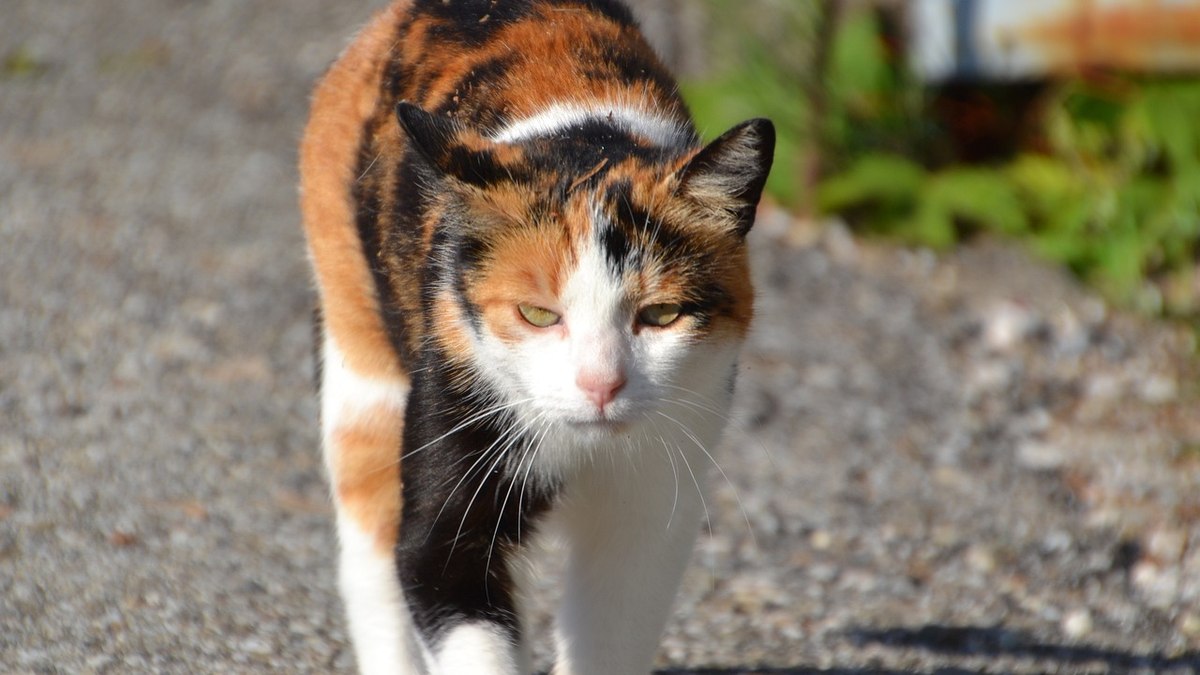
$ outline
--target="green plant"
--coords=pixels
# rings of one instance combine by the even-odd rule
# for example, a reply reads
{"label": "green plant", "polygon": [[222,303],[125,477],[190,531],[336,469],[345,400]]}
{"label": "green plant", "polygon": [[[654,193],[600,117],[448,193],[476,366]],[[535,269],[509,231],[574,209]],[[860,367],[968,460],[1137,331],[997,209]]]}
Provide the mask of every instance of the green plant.
{"label": "green plant", "polygon": [[823,211],[844,214],[862,228],[939,249],[955,244],[963,235],[980,230],[1021,239],[1046,258],[1065,264],[1114,299],[1155,311],[1192,315],[1198,308],[1195,286],[1197,257],[1200,252],[1200,136],[1193,120],[1200,120],[1200,82],[1119,79],[1100,82],[1075,81],[1062,84],[1047,101],[1043,132],[1049,144],[1044,152],[1023,154],[1008,163],[993,167],[952,166],[932,171],[897,155],[874,153],[861,156],[821,185],[817,199]]}
{"label": "green plant", "polygon": [[[842,216],[857,229],[940,250],[980,231],[1021,240],[1045,258],[1064,264],[1116,301],[1175,315],[1200,316],[1200,80],[1106,75],[1056,82],[1044,95],[1031,134],[1038,142],[992,165],[946,164],[951,142],[928,113],[925,91],[910,79],[893,50],[880,14],[864,10],[847,11],[836,20],[836,31],[822,41],[817,34],[822,3],[784,3],[760,0],[750,12],[728,0],[709,0],[717,23],[756,37],[731,46],[718,44],[714,61],[724,66],[711,81],[688,83],[684,90],[703,129],[718,131],[745,117],[765,114],[775,120],[781,136],[769,192],[780,202]],[[801,156],[821,154],[819,181],[803,174]],[[815,44],[828,53],[796,52],[796,43]],[[747,25],[745,16],[757,17],[757,25]]]}
{"label": "green plant", "polygon": [[811,54],[806,53],[806,46],[812,43],[815,16],[819,3],[756,1],[753,11],[747,11],[742,0],[708,0],[711,23],[724,27],[713,35],[712,72],[711,77],[683,82],[682,88],[702,133],[710,137],[749,117],[768,117],[774,122],[777,134],[776,157],[766,190],[778,201],[790,207],[800,206],[802,182],[800,161],[811,138],[805,128],[809,121],[809,101],[803,94]]}

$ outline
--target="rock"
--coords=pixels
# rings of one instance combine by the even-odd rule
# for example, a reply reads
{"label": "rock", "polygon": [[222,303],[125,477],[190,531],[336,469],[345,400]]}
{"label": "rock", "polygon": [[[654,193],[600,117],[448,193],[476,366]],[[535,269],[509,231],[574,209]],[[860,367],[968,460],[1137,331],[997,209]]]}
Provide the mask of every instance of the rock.
{"label": "rock", "polygon": [[1152,404],[1162,404],[1170,402],[1176,399],[1178,395],[1178,386],[1174,378],[1166,375],[1151,375],[1138,384],[1138,395],[1145,401]]}
{"label": "rock", "polygon": [[1200,638],[1200,613],[1193,611],[1189,611],[1180,615],[1176,622],[1178,628],[1182,634],[1192,639]]}
{"label": "rock", "polygon": [[1144,539],[1145,543],[1144,549],[1149,556],[1165,565],[1176,565],[1183,558],[1187,545],[1187,535],[1184,531],[1170,527],[1159,526],[1153,528]]}
{"label": "rock", "polygon": [[1024,468],[1039,471],[1045,471],[1060,468],[1064,463],[1066,459],[1062,450],[1054,444],[1038,440],[1028,439],[1019,443],[1016,454],[1017,463]]}
{"label": "rock", "polygon": [[1081,608],[1072,610],[1066,613],[1061,622],[1061,628],[1063,633],[1069,638],[1073,640],[1078,640],[1084,637],[1092,631],[1093,627],[1093,621],[1091,613],[1085,608]]}
{"label": "rock", "polygon": [[241,649],[247,653],[258,656],[263,656],[272,654],[274,650],[268,642],[258,637],[250,637],[243,640],[240,645]]}
{"label": "rock", "polygon": [[819,551],[827,550],[832,546],[833,538],[831,534],[824,530],[816,530],[809,535],[809,543],[812,548]]}
{"label": "rock", "polygon": [[1165,568],[1150,560],[1143,560],[1134,565],[1130,574],[1130,579],[1132,583],[1151,606],[1160,609],[1165,609],[1171,606],[1176,600],[1179,583],[1177,571],[1170,568]]}
{"label": "rock", "polygon": [[997,565],[995,553],[989,546],[982,544],[973,544],[967,550],[965,554],[965,559],[969,567],[979,573],[984,574],[989,574],[995,571]]}
{"label": "rock", "polygon": [[1026,307],[1013,301],[1002,301],[984,311],[982,318],[982,344],[988,351],[999,353],[1010,352],[1037,326],[1037,317]]}

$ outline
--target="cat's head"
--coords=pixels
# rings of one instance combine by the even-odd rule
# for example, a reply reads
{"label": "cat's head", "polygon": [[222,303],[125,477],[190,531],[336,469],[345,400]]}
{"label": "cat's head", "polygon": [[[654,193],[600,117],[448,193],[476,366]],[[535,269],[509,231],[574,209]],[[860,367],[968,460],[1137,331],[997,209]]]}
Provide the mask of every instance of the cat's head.
{"label": "cat's head", "polygon": [[411,161],[423,163],[423,186],[440,221],[433,243],[435,271],[426,289],[430,336],[448,358],[465,367],[537,434],[542,428],[586,444],[662,424],[679,410],[700,411],[725,408],[731,388],[736,354],[752,320],[753,300],[746,241],[772,160],[775,132],[769,120],[748,120],[702,148],[684,132],[674,135],[686,142],[658,143],[605,118],[582,119],[561,129],[504,142],[402,103],[397,113],[412,145]]}

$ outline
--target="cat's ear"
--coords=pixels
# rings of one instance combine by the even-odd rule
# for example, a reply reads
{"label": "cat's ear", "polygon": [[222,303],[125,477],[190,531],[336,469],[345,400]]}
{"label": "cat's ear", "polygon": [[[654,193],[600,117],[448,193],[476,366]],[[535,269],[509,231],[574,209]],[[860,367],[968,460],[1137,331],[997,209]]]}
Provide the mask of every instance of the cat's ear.
{"label": "cat's ear", "polygon": [[506,174],[497,156],[495,145],[475,133],[465,129],[448,117],[434,115],[411,103],[403,101],[396,105],[396,115],[401,127],[422,159],[440,174],[471,185],[484,186],[492,183]]}
{"label": "cat's ear", "polygon": [[732,128],[698,152],[679,172],[679,194],[692,200],[708,212],[719,214],[741,236],[745,236],[753,224],[757,205],[761,197],[774,156],[775,138],[774,125],[769,120],[759,118],[744,122]]}

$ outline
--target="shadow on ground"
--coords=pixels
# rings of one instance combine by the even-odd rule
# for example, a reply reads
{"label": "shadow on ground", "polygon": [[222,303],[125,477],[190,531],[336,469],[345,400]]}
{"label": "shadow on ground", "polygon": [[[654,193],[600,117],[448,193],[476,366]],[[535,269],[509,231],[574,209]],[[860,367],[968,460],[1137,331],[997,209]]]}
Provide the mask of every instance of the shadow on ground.
{"label": "shadow on ground", "polygon": [[[950,656],[1018,657],[1031,658],[1044,662],[1047,668],[1055,672],[1075,666],[1089,665],[1103,667],[1109,672],[1122,672],[1132,670],[1156,672],[1177,671],[1200,672],[1200,652],[1191,651],[1176,655],[1134,653],[1080,645],[1051,644],[1040,642],[1021,632],[997,627],[964,627],[929,625],[920,628],[868,629],[854,629],[846,634],[849,639],[859,646],[876,645],[887,647],[924,650]],[[724,668],[676,669],[657,671],[655,675],[910,675],[915,671],[869,668],[839,668],[826,670],[803,667]],[[980,672],[958,668],[939,668],[917,672],[927,675],[965,675]]]}
{"label": "shadow on ground", "polygon": [[1180,668],[1200,668],[1200,652],[1192,651],[1172,656],[1150,653],[1138,653],[1080,645],[1046,644],[1033,639],[1021,632],[997,627],[960,627],[929,625],[916,629],[907,628],[875,630],[863,629],[851,631],[848,636],[857,643],[924,649],[943,654],[953,654],[973,656],[1010,656],[1034,658],[1062,666],[1089,664],[1103,664],[1113,671],[1136,669],[1147,669],[1158,672]]}

